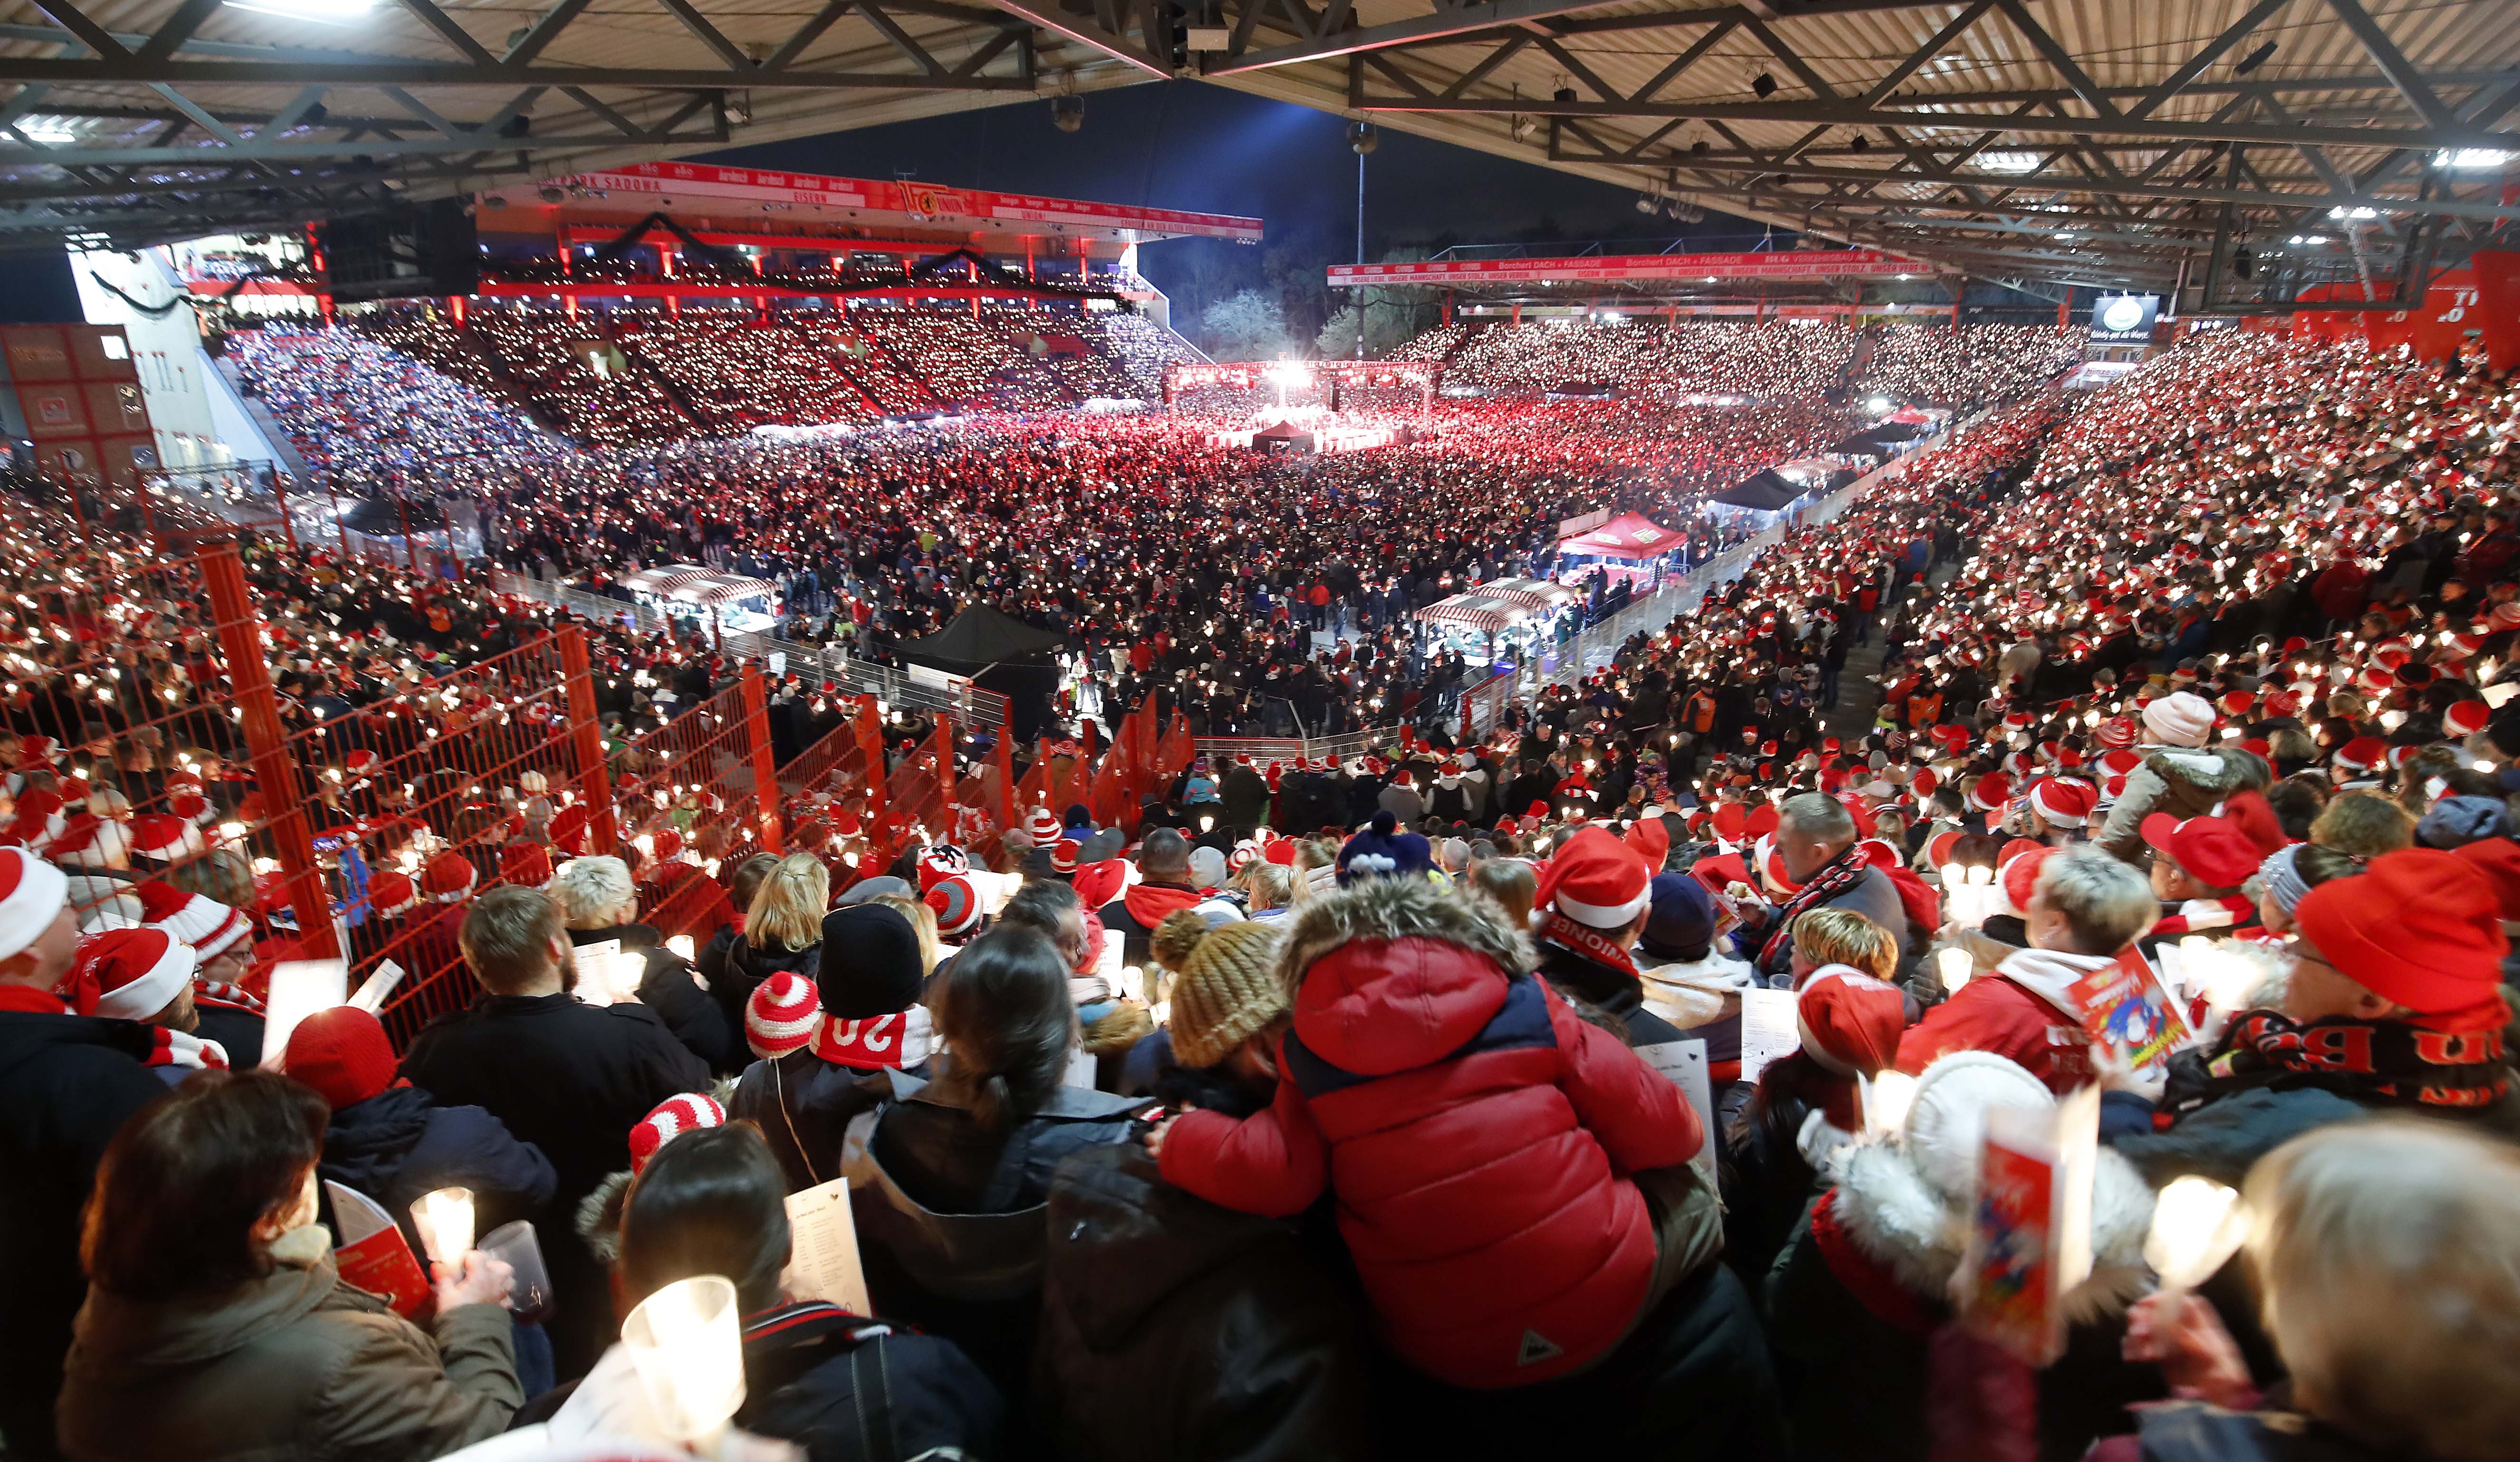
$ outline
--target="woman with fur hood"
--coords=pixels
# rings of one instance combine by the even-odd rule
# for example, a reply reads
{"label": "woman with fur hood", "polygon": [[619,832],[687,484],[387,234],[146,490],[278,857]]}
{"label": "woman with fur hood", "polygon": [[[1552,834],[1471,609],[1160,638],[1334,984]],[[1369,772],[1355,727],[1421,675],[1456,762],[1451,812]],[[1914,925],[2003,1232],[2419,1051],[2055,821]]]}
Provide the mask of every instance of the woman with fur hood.
{"label": "woman with fur hood", "polygon": [[1946,1297],[1971,1232],[1983,1131],[1991,1109],[2048,1110],[2056,1100],[2037,1076],[2006,1059],[1983,1051],[1959,1051],[1937,1060],[1919,1079],[1910,1111],[1895,1137],[1848,1149],[1831,1165],[1838,1181],[1804,1217],[1767,1280],[1768,1334],[1787,1382],[1786,1411],[1797,1456],[1812,1458],[2027,1457],[2035,1435],[2040,1457],[2078,1458],[2095,1437],[2123,1429],[2122,1405],[2161,1394],[2159,1384],[2116,1360],[2116,1319],[2150,1279],[2140,1252],[2152,1217],[2153,1193],[2129,1163],[2103,1147],[2095,1165],[2092,1224],[2092,1272],[2064,1302],[2071,1328],[2065,1358],[2037,1374],[1965,1334],[1953,1320]]}
{"label": "woman with fur hood", "polygon": [[2272,780],[2271,769],[2251,753],[2212,746],[2216,718],[2213,705],[2190,692],[2181,691],[2148,703],[2140,713],[2146,741],[2137,749],[2145,759],[2128,777],[2094,842],[2121,860],[2140,865],[2146,850],[2140,832],[2144,819],[2157,811],[2182,820],[2210,813],[2233,794],[2245,788],[2263,791]]}

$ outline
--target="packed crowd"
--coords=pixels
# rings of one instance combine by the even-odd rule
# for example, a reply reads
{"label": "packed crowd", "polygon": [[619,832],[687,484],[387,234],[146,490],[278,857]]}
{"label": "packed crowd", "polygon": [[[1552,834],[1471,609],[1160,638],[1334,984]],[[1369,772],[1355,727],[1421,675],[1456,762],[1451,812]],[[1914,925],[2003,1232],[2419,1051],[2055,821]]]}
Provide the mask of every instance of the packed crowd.
{"label": "packed crowd", "polygon": [[1905,401],[1962,406],[2005,399],[2045,384],[2084,359],[2088,335],[2077,327],[1972,324],[1954,329],[1942,326],[1893,326],[1874,337],[1856,373],[1858,390],[1885,393]]}
{"label": "packed crowd", "polygon": [[[351,331],[304,332],[281,324],[234,336],[230,353],[248,385],[305,423],[292,438],[312,469],[332,470],[335,440],[408,436],[406,455],[425,456],[538,444],[534,414],[590,447],[742,434],[762,426],[865,425],[878,419],[971,408],[1025,412],[1061,411],[1094,399],[1144,400],[1160,397],[1164,368],[1190,354],[1179,339],[1141,317],[1012,307],[876,307],[846,312],[783,305],[764,318],[747,303],[696,302],[678,311],[645,308],[562,312],[528,306],[476,305],[460,328],[431,308],[398,308],[356,315]],[[466,429],[498,418],[518,426],[465,439]],[[371,376],[390,396],[358,388]]]}
{"label": "packed crowd", "polygon": [[[437,941],[479,1000],[399,1039],[357,1000],[264,1029],[290,930],[255,879],[219,625],[144,543],[27,505],[5,520],[9,836],[0,866],[0,1198],[15,1261],[0,1278],[0,1439],[34,1457],[447,1456],[467,1447],[723,1453],[722,1424],[816,1457],[1527,1454],[1536,1446],[1802,1457],[2508,1457],[2520,1121],[2506,1052],[2508,923],[2520,921],[2519,716],[2505,675],[2520,634],[2520,388],[2483,374],[2241,334],[2192,342],[2088,396],[2041,391],[1929,446],[1828,524],[1792,530],[1698,607],[1472,739],[1406,713],[1379,747],[1334,762],[1216,755],[1112,817],[1027,790],[1011,826],[881,851],[837,802],[788,822],[784,851],[702,858],[710,810],[670,788],[603,848],[527,757],[440,799],[377,784],[349,728],[402,706],[431,720],[405,756],[529,714],[494,667],[550,617],[480,589],[262,545],[248,562],[290,734],[309,746],[323,824],[446,806],[409,872],[382,858],[358,899],[370,918]],[[1356,699],[1424,694],[1397,624],[1420,594],[1525,567],[1560,508],[1545,477],[1474,471],[1506,438],[1281,469],[1129,420],[981,427],[867,447],[591,454],[502,488],[503,554],[560,565],[739,553],[917,629],[978,598],[1060,624],[1112,667],[1109,699],[1228,730],[1277,696],[1322,725]],[[727,681],[705,644],[594,628],[610,741],[662,730]],[[1871,723],[1831,726],[1850,646],[1884,648]],[[2032,1168],[2089,1239],[2087,1269],[2052,1252],[2048,1211],[2009,1211]],[[1009,760],[1029,788],[1072,789],[1088,750],[1062,743]],[[784,763],[840,716],[787,686]],[[656,1345],[710,1304],[737,1317],[719,1350]],[[1321,653],[1308,632],[1351,609],[1372,632]],[[353,439],[397,440],[365,406],[337,417]],[[415,692],[467,665],[487,694]],[[838,1209],[858,1262],[830,1261]]]}
{"label": "packed crowd", "polygon": [[1631,321],[1603,324],[1554,319],[1541,323],[1489,325],[1452,354],[1446,380],[1496,388],[1547,390],[1579,384],[1679,392],[1772,398],[1817,398],[1841,386],[1859,339],[1856,332],[1834,324],[1811,321],[1667,325]]}

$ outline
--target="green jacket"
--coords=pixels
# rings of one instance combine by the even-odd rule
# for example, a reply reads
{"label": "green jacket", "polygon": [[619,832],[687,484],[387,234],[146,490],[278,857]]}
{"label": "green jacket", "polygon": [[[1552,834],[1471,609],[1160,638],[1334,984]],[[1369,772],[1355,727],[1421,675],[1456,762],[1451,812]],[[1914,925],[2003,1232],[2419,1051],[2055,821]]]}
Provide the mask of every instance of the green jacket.
{"label": "green jacket", "polygon": [[364,1293],[341,1284],[329,1252],[319,1258],[285,1259],[263,1278],[224,1292],[164,1302],[128,1301],[92,1288],[77,1319],[57,1412],[60,1448],[73,1462],[188,1462],[200,1459],[251,1459],[255,1462],[424,1462],[503,1431],[523,1398],[515,1371],[511,1318],[495,1304],[463,1305],[436,1316],[434,1339]]}

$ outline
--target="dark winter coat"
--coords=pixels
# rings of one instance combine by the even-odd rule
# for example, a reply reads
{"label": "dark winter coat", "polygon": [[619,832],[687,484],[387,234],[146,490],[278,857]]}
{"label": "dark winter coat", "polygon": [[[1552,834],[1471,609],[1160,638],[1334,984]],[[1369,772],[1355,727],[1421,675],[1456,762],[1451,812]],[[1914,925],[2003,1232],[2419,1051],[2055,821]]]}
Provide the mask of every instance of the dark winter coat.
{"label": "dark winter coat", "polygon": [[710,1074],[704,1063],[674,1038],[652,1010],[642,1004],[589,1005],[564,992],[542,996],[486,996],[470,1009],[438,1019],[421,1032],[405,1057],[400,1073],[444,1105],[482,1107],[516,1137],[539,1148],[558,1172],[557,1192],[547,1219],[536,1221],[561,1313],[550,1323],[561,1376],[587,1370],[615,1333],[606,1273],[575,1233],[576,1205],[610,1173],[629,1168],[628,1134],[658,1103],[673,1095],[707,1088]]}
{"label": "dark winter coat", "polygon": [[1161,1180],[1155,1161],[1135,1143],[1088,1148],[1059,1165],[1049,1197],[1050,1243],[1040,1336],[1034,1356],[1034,1411],[1058,1455],[1108,1462],[1337,1460],[1367,1454],[1366,1396],[1371,1351],[1362,1301],[1316,1257],[1289,1223],[1220,1209]]}
{"label": "dark winter coat", "polygon": [[[1852,887],[1810,906],[1814,908],[1838,908],[1861,914],[1889,932],[1900,949],[1900,979],[1911,973],[1923,948],[1912,936],[1906,905],[1897,883],[1879,867],[1869,867]],[[1790,966],[1790,941],[1786,941],[1772,962],[1760,966],[1761,975],[1781,976]],[[1762,940],[1773,927],[1757,934]]]}
{"label": "dark winter coat", "polygon": [[2141,837],[2141,823],[2156,811],[2182,820],[2206,814],[2243,785],[2246,754],[2227,753],[2218,749],[2149,748],[2143,763],[2131,773],[2104,825],[2094,835],[2092,841],[2122,860],[2139,864],[2146,849]]}
{"label": "dark winter coat", "polygon": [[79,1259],[80,1216],[105,1147],[126,1119],[168,1089],[141,1060],[152,1044],[145,1027],[126,1021],[9,1011],[0,1016],[0,1428],[13,1455],[51,1456],[53,1404],[85,1285]]}
{"label": "dark winter coat", "polygon": [[318,1177],[342,1183],[376,1201],[402,1225],[415,1254],[426,1253],[410,1217],[410,1206],[425,1193],[451,1186],[468,1188],[474,1194],[477,1233],[486,1233],[511,1220],[530,1219],[549,1206],[558,1179],[551,1162],[534,1145],[518,1141],[497,1119],[478,1107],[441,1107],[418,1086],[397,1086],[334,1113],[327,1129]]}
{"label": "dark winter coat", "polygon": [[[2156,1186],[2189,1173],[2237,1187],[2256,1161],[2290,1139],[2321,1126],[2360,1119],[2379,1110],[2318,1083],[2317,1077],[2303,1074],[2264,1086],[2220,1095],[2178,1116],[2173,1123],[2157,1130],[2151,1120],[2127,1124],[2136,1128],[2106,1140]],[[2520,1080],[2500,1100],[2479,1110],[2423,1109],[2424,1113],[2504,1140],[2520,1140]],[[2173,1060],[2173,1092],[2177,1091],[2181,1074],[2197,1065],[2193,1054]],[[2129,1098],[2112,1095],[2112,1119],[2128,1109]]]}
{"label": "dark winter coat", "polygon": [[837,1066],[801,1048],[774,1061],[756,1061],[744,1072],[726,1107],[731,1119],[753,1121],[782,1165],[789,1192],[799,1192],[840,1175],[842,1142],[849,1121],[876,1109],[893,1091],[887,1074]]}
{"label": "dark winter coat", "polygon": [[1144,1101],[1074,1087],[1057,1087],[1039,1110],[998,1130],[985,1126],[942,1080],[922,1082],[898,1072],[890,1077],[897,1098],[880,1109],[867,1147],[864,1185],[854,1188],[852,1202],[871,1301],[879,1315],[899,1318],[956,1341],[1012,1396],[1023,1389],[1039,1311],[1051,1176],[1060,1161],[1086,1148],[1129,1141]]}
{"label": "dark winter coat", "polygon": [[750,1058],[743,1040],[741,1004],[734,1007],[732,1018],[712,992],[696,980],[694,966],[663,944],[660,933],[648,925],[634,924],[604,929],[568,931],[573,946],[617,939],[623,952],[642,954],[646,967],[637,990],[639,1002],[653,1012],[675,1038],[705,1063],[712,1074],[723,1075],[739,1073]]}
{"label": "dark winter coat", "polygon": [[1249,765],[1237,762],[1226,770],[1220,784],[1223,810],[1222,823],[1229,828],[1246,830],[1268,822],[1271,794],[1265,778]]}
{"label": "dark winter coat", "polygon": [[746,1397],[733,1424],[754,1435],[799,1443],[809,1462],[894,1462],[905,1457],[996,1457],[1007,1406],[998,1390],[953,1342],[847,1313],[832,1304],[804,1301],[746,1318],[743,1345]]}
{"label": "dark winter coat", "polygon": [[227,1057],[229,1069],[240,1071],[256,1069],[262,1060],[265,1027],[265,1016],[237,1006],[197,998],[198,1025],[192,1033],[201,1039],[218,1042]]}
{"label": "dark winter coat", "polygon": [[1631,1047],[1653,1045],[1689,1038],[1689,1034],[1643,1007],[1642,980],[1627,972],[1599,965],[1572,948],[1543,941],[1536,945],[1539,956],[1537,973],[1562,995],[1618,1019],[1624,1027],[1626,1040]]}

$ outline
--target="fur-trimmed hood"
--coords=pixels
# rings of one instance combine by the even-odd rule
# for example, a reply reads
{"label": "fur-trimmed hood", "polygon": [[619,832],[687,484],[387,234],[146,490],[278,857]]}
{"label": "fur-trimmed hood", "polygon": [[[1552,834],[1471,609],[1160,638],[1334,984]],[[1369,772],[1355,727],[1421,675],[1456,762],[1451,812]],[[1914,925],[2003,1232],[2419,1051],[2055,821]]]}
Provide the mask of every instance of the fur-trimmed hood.
{"label": "fur-trimmed hood", "polygon": [[1290,998],[1301,988],[1306,971],[1320,958],[1352,941],[1424,937],[1462,946],[1491,958],[1508,977],[1532,973],[1539,961],[1531,942],[1490,904],[1441,889],[1426,878],[1366,879],[1335,893],[1298,905],[1289,919],[1278,965],[1280,977]]}
{"label": "fur-trimmed hood", "polygon": [[[572,1217],[572,1226],[585,1243],[590,1254],[608,1269],[619,1257],[619,1228],[635,1174],[628,1169],[608,1173],[580,1201]],[[732,1102],[739,1081],[737,1077],[722,1077],[712,1084],[709,1094],[722,1110]]]}
{"label": "fur-trimmed hood", "polygon": [[[1860,1252],[1882,1266],[1911,1294],[1943,1302],[1969,1238],[1971,1200],[1967,1194],[1946,1200],[1925,1178],[1897,1141],[1874,1141],[1843,1150],[1834,1161],[1838,1192],[1832,1210],[1844,1233]],[[2119,1314],[2149,1286],[2151,1272],[2141,1256],[2154,1204],[2154,1192],[2127,1161],[2105,1146],[2099,1149],[2093,1176],[2092,1271],[2087,1280],[2064,1297],[2064,1310],[2069,1323],[2082,1323]]]}
{"label": "fur-trimmed hood", "polygon": [[1279,970],[1289,990],[1295,1033],[1312,1053],[1344,1071],[1363,1075],[1387,1074],[1427,1065],[1460,1050],[1505,1006],[1512,980],[1529,978],[1536,959],[1531,944],[1488,904],[1441,891],[1424,878],[1370,878],[1328,898],[1301,906],[1294,918]]}
{"label": "fur-trimmed hood", "polygon": [[2241,788],[2247,770],[2244,762],[2235,754],[2216,749],[2162,748],[2151,751],[2142,764],[2166,783],[2181,783],[2219,800]]}

